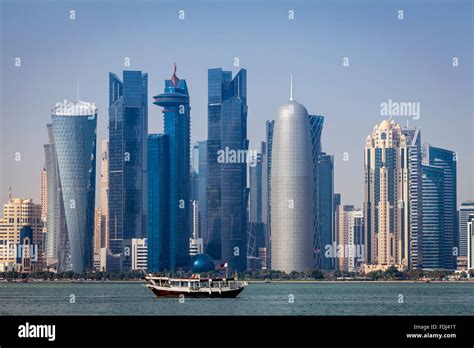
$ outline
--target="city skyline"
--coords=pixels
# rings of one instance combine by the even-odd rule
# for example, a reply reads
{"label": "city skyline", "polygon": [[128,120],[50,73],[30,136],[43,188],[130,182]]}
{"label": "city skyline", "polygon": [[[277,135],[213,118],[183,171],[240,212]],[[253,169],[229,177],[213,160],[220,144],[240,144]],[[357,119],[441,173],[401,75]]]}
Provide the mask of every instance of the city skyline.
{"label": "city skyline", "polygon": [[[390,118],[376,125],[367,137],[365,146],[366,192],[364,208],[365,244],[363,271],[385,270],[391,265],[403,270],[419,267],[433,269],[455,269],[458,241],[456,196],[457,160],[455,152],[424,143],[422,151],[420,129],[404,129]],[[272,154],[269,158],[271,177],[272,189],[271,247],[272,251],[271,268],[288,272],[322,267],[319,251],[343,240],[349,260],[339,264],[338,268],[357,270],[354,253],[362,237],[350,229],[357,222],[339,220],[340,228],[329,243],[320,244],[324,233],[319,226],[321,213],[334,214],[333,204],[322,205],[319,199],[319,180],[331,180],[332,172],[318,175],[327,154],[320,151],[323,116],[308,115],[306,108],[293,99],[293,86],[291,81],[289,102],[281,107],[271,138]],[[58,270],[72,270],[79,272],[91,268],[94,224],[98,224],[95,232],[102,235],[102,225],[94,220],[97,109],[94,104],[80,101],[71,102],[56,103],[52,111],[52,124],[46,124],[51,143],[45,145],[45,174],[41,172],[42,201],[59,205],[59,236],[53,233],[58,251],[54,261],[47,260],[48,265],[57,263]],[[248,262],[239,266],[241,256],[249,256],[246,251],[247,225],[237,226],[239,219],[246,220],[248,189],[244,183],[248,164],[254,170],[250,156],[236,162],[220,155],[224,148],[247,150],[246,127],[246,69],[242,70],[232,78],[232,72],[209,68],[209,126],[213,134],[205,146],[214,149],[206,155],[207,163],[212,170],[208,171],[207,200],[213,208],[208,218],[209,228],[204,250],[218,262],[231,263],[229,268],[242,271],[251,266]],[[164,268],[158,267],[157,271],[187,267],[188,249],[185,230],[170,224],[173,209],[183,209],[188,199],[177,199],[187,195],[191,176],[189,132],[189,96],[185,81],[176,77],[176,66],[172,78],[165,81],[165,93],[155,96],[155,104],[163,107],[165,122],[164,134],[147,134],[147,147],[156,152],[148,154],[149,169],[148,205],[154,213],[147,218],[166,222],[156,230],[171,243],[157,242],[171,257]],[[131,237],[121,236],[110,240],[112,254],[116,252],[125,269],[138,262],[135,256],[127,255],[126,246],[139,243],[146,249],[146,240],[135,238],[134,233],[140,233],[140,228],[128,231]],[[138,103],[125,108],[125,121],[140,122],[139,108],[142,101],[142,78],[148,76],[138,71],[124,71],[124,75],[135,80],[135,92],[128,96]],[[121,95],[130,86],[115,83],[117,77],[111,74],[111,104],[131,102]],[[50,197],[47,185],[48,172],[52,172],[57,192]],[[128,141],[114,156],[129,155],[128,148],[136,143]],[[116,133],[117,110],[112,109],[111,125]],[[191,215],[187,213],[177,221],[184,226],[189,223]],[[33,235],[31,230],[20,231],[20,239]],[[140,167],[143,163],[130,157],[133,165]],[[140,139],[138,129],[132,127],[135,133],[133,140]],[[153,208],[155,192],[159,209]],[[265,198],[264,191],[259,189],[258,196]],[[101,190],[108,189],[108,182],[104,187],[101,179]],[[50,146],[56,159],[50,158]],[[49,235],[46,228],[47,243],[50,248]],[[148,236],[154,239],[153,227]],[[155,251],[154,247],[149,253],[149,260]],[[51,161],[57,163],[57,168],[50,165]],[[267,151],[263,141],[262,153]],[[160,141],[153,145],[153,138]],[[177,252],[182,247],[182,256]],[[98,210],[97,217],[103,214]]]}
{"label": "city skyline", "polygon": [[[473,340],[469,330],[474,321],[474,0],[0,0],[0,300],[1,343],[17,345],[64,344],[114,344],[197,342],[214,326],[210,344],[228,344],[238,332],[245,342],[295,345],[318,342],[388,345],[412,342],[466,344]],[[308,319],[316,328],[316,337],[292,333],[282,338],[293,321],[300,330]],[[342,321],[344,335],[327,335]],[[192,335],[172,335],[186,324]],[[105,330],[104,322],[111,322],[113,331]]]}
{"label": "city skyline", "polygon": [[[133,42],[133,32],[121,31],[127,44],[125,49],[114,49],[99,33],[97,42],[86,33],[97,28],[92,19],[100,13],[104,22],[110,21],[119,9],[129,9],[139,14],[146,32],[151,29],[151,4],[143,3],[136,8],[121,2],[106,15],[105,6],[95,3],[93,13],[87,3],[76,6],[76,23],[69,19],[68,6],[57,7],[47,16],[35,16],[38,11],[34,3],[2,2],[5,20],[1,27],[5,48],[2,52],[2,82],[7,88],[2,88],[2,168],[12,168],[1,174],[0,189],[2,201],[6,201],[10,185],[15,196],[30,197],[39,202],[39,178],[33,179],[25,173],[39,173],[42,167],[42,144],[47,142],[44,132],[34,132],[34,128],[44,127],[51,104],[68,96],[71,100],[77,93],[78,80],[81,99],[96,102],[98,109],[98,141],[105,140],[107,95],[105,89],[108,71],[140,70],[149,72],[150,85],[147,92],[158,90],[160,82],[169,75],[169,68],[175,60],[187,78],[193,102],[193,121],[192,142],[206,139],[206,69],[218,66],[233,66],[236,57],[248,71],[249,129],[250,149],[258,149],[261,140],[265,139],[265,121],[275,119],[278,104],[286,97],[288,75],[294,73],[295,95],[309,107],[326,116],[322,150],[334,156],[335,190],[342,193],[343,200],[358,207],[362,206],[363,176],[361,145],[368,129],[382,120],[380,104],[389,101],[420,102],[421,118],[417,121],[407,117],[394,117],[403,127],[408,119],[411,125],[422,125],[424,138],[438,146],[458,152],[458,205],[473,196],[472,172],[472,137],[468,136],[472,121],[472,108],[469,97],[472,93],[472,53],[461,43],[468,42],[470,25],[467,2],[460,2],[460,7],[447,9],[444,2],[420,10],[420,5],[400,2],[406,16],[404,20],[397,19],[397,7],[382,7],[369,2],[360,3],[355,9],[349,2],[335,13],[331,4],[282,3],[275,5],[282,17],[271,20],[263,19],[269,28],[257,33],[254,40],[239,37],[222,25],[223,32],[229,35],[230,40],[212,56],[204,53],[213,40],[203,39],[193,57],[187,57],[185,48],[176,44],[176,54],[164,57],[143,44],[145,52],[140,58],[133,52],[142,44]],[[183,2],[186,16],[183,23],[178,17],[178,10],[167,9],[158,15],[162,23],[183,37],[183,46],[194,38],[184,35],[197,27],[205,34],[211,32],[209,26],[199,20],[202,13],[194,4]],[[356,29],[349,32],[336,31],[340,38],[329,44],[331,34],[313,36],[311,45],[298,34],[306,30],[320,32],[320,26],[330,25],[323,13],[345,19]],[[74,34],[81,43],[100,44],[99,55],[95,59],[88,59],[63,37]],[[257,62],[251,55],[272,47],[292,47],[304,50],[307,55],[297,59],[281,48],[268,58],[269,62]],[[243,30],[246,34],[262,23],[264,5],[256,2]],[[439,25],[445,31],[433,45],[426,43],[424,49],[408,49],[419,42],[419,38],[434,30],[440,31]],[[8,14],[25,8],[25,3],[30,5],[23,13],[27,25],[36,25],[36,30],[19,29]],[[55,15],[64,24],[72,24],[63,33],[53,33],[50,26],[41,24]],[[66,64],[57,61],[52,65],[48,59],[66,49],[78,53]],[[380,34],[368,33],[358,21],[384,21]],[[149,106],[150,133],[159,128],[158,111]],[[266,43],[272,28],[285,27],[278,39],[272,38]],[[12,142],[12,136],[28,133],[28,140],[23,143]],[[31,48],[22,47],[26,33],[33,35]],[[214,15],[226,10],[229,5],[221,4],[210,10]],[[49,89],[37,89],[40,80],[48,81]],[[294,22],[287,19],[290,6],[295,12]],[[62,44],[55,48],[47,43],[53,38]],[[164,47],[170,47],[172,38],[162,38]],[[26,95],[30,103],[20,103],[17,97]],[[131,67],[123,67],[125,57],[130,57]],[[459,57],[459,67],[453,67],[451,59]],[[235,21],[234,17],[216,20],[222,23]],[[21,67],[15,67],[15,57],[22,58]],[[16,152],[23,154],[20,162],[13,160]],[[315,54],[317,46],[325,48],[324,54]],[[343,67],[343,57],[349,57],[349,67]],[[389,66],[400,71],[395,79]],[[314,21],[305,12],[311,12],[320,20]],[[435,20],[441,12],[446,20],[441,22]],[[343,161],[344,152],[348,153],[350,161]],[[374,46],[388,48],[377,51]],[[40,66],[49,67],[43,73]],[[35,48],[39,52],[32,59]],[[272,88],[267,81],[275,81]],[[448,122],[452,117],[459,122]],[[443,94],[442,103],[437,99]]]}

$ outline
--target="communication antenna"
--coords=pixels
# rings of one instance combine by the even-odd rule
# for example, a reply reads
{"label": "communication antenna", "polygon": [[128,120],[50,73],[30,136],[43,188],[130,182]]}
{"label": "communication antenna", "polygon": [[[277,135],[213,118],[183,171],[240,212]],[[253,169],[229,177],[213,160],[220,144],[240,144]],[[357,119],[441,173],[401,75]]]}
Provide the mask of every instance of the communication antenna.
{"label": "communication antenna", "polygon": [[293,78],[291,74],[290,77],[290,99],[288,100],[293,101]]}
{"label": "communication antenna", "polygon": [[76,89],[77,97],[77,101],[80,101],[79,86],[79,80],[77,77],[76,82]]}

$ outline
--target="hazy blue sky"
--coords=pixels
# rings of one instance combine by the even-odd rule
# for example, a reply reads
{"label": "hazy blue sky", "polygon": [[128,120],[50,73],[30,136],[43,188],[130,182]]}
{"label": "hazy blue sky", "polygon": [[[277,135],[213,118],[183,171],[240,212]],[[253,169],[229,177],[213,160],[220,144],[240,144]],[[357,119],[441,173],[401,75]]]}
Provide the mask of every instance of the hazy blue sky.
{"label": "hazy blue sky", "polygon": [[[162,109],[152,104],[152,97],[163,90],[164,79],[170,78],[174,61],[178,66],[178,76],[187,80],[191,98],[192,142],[207,138],[207,68],[218,67],[236,72],[234,57],[239,57],[241,67],[248,69],[248,132],[252,149],[257,148],[265,135],[265,120],[274,119],[276,111],[289,98],[289,76],[294,75],[294,98],[305,105],[310,113],[324,115],[323,150],[335,156],[335,191],[341,193],[343,202],[360,206],[363,200],[363,150],[366,137],[383,118],[380,114],[380,103],[389,100],[421,103],[420,121],[410,121],[410,125],[422,126],[422,141],[458,152],[458,200],[474,199],[473,170],[473,34],[471,1],[162,1],[1,1],[1,62],[0,203],[5,202],[11,185],[15,196],[39,198],[39,173],[44,161],[43,145],[47,140],[45,124],[51,121],[50,111],[57,101],[76,99],[76,85],[79,80],[80,99],[96,103],[98,107],[98,144],[107,137],[108,71],[121,76],[124,69],[141,70],[149,74],[149,132],[162,132]],[[130,57],[131,67],[123,68],[124,57]],[[459,57],[459,67],[452,67],[452,57]],[[69,10],[76,10],[76,20],[69,19]],[[406,125],[407,117],[395,117],[396,121]],[[294,10],[295,20],[288,20],[288,10]],[[404,10],[404,20],[397,19],[398,10]],[[343,57],[349,57],[349,67],[342,66]],[[179,10],[185,10],[185,20],[179,20]],[[21,57],[21,67],[15,67],[15,57]],[[14,153],[21,152],[21,161],[15,162]],[[349,152],[349,161],[343,161],[343,152]]]}

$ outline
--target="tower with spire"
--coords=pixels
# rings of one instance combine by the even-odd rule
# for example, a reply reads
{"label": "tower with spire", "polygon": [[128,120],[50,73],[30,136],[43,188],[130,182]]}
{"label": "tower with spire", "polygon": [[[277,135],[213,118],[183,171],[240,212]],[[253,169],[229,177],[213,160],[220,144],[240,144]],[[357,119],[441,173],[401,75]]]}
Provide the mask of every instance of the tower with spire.
{"label": "tower with spire", "polygon": [[293,77],[290,76],[290,95],[289,102],[280,107],[275,122],[273,137],[271,180],[272,185],[271,196],[272,207],[271,230],[271,268],[289,273],[293,271],[302,271],[314,268],[314,260],[315,226],[316,214],[314,196],[316,192],[315,158],[318,158],[312,153],[315,149],[319,151],[319,142],[319,136],[313,140],[312,128],[310,121],[311,117],[303,105],[293,99]]}
{"label": "tower with spire", "polygon": [[[170,79],[165,81],[164,92],[153,97],[155,105],[162,107],[164,122],[164,135],[167,139],[167,154],[163,157],[167,158],[168,176],[165,181],[158,183],[161,192],[164,196],[164,201],[167,206],[168,216],[164,217],[165,225],[165,231],[148,230],[148,238],[149,242],[148,249],[151,253],[155,252],[157,246],[154,245],[154,234],[162,232],[166,234],[166,239],[169,243],[169,258],[163,267],[170,270],[188,266],[188,247],[190,232],[190,223],[189,219],[191,206],[190,196],[190,105],[188,88],[185,79],[178,79],[176,62],[173,67],[173,73]],[[153,186],[149,182],[148,197],[153,196]],[[155,159],[148,157],[150,162]],[[147,219],[153,219],[150,215]],[[167,185],[162,184],[167,181]]]}

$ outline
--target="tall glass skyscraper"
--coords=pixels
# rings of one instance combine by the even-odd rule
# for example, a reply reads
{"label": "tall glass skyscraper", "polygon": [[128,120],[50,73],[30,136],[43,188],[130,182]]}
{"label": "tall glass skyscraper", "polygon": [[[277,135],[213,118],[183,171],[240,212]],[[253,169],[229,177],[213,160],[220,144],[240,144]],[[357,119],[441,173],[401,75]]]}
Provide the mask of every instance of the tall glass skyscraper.
{"label": "tall glass skyscraper", "polygon": [[[320,218],[321,217],[319,191],[320,177],[320,165],[319,163],[321,151],[321,136],[325,117],[317,115],[309,115],[309,123],[311,131],[312,157],[312,164],[313,180],[314,184],[313,189],[313,230],[314,268],[321,268],[324,247],[322,239],[322,234],[328,232],[322,229]],[[326,206],[322,208],[328,208]]]}
{"label": "tall glass skyscraper", "polygon": [[168,136],[163,134],[150,134],[148,137],[148,147],[147,151],[148,161],[147,200],[147,234],[148,252],[147,257],[148,271],[153,272],[157,272],[170,271],[171,264],[170,255],[169,207],[168,201],[169,193],[169,159]]}
{"label": "tall glass skyscraper", "polygon": [[147,162],[146,153],[148,128],[147,101],[148,97],[147,86],[148,76],[140,71],[123,71],[123,82],[114,73],[109,73],[109,184],[109,229],[110,239],[119,240],[130,240],[134,238],[146,238],[146,180]]}
{"label": "tall glass skyscraper", "polygon": [[421,129],[403,129],[402,131],[406,140],[406,158],[408,162],[408,208],[405,212],[404,223],[408,225],[409,234],[408,239],[409,254],[408,261],[408,266],[410,269],[422,267],[422,244],[423,240],[422,235],[422,170],[421,168],[422,164]]}
{"label": "tall glass skyscraper", "polygon": [[58,170],[62,193],[62,200],[66,219],[69,254],[66,267],[78,273],[84,272],[84,270],[92,268],[94,219],[95,199],[96,145],[97,109],[93,104],[80,101],[69,103],[58,103],[52,111],[52,125],[54,136],[55,149],[58,165]]}
{"label": "tall glass skyscraper", "polygon": [[[444,226],[442,242],[442,268],[451,269],[456,269],[456,254],[459,254],[457,233],[458,232],[457,225],[457,158],[455,152],[445,149],[439,148],[426,144],[424,148],[424,162],[429,165],[443,170],[443,190],[442,201],[438,203],[443,205],[443,212]],[[458,252],[455,252],[455,246]],[[423,230],[423,235],[426,233]]]}
{"label": "tall glass skyscraper", "polygon": [[190,174],[190,114],[189,93],[185,79],[181,80],[176,76],[176,65],[171,79],[165,81],[164,93],[154,96],[154,104],[163,107],[164,123],[164,133],[168,136],[169,184],[169,195],[167,201],[169,205],[169,214],[168,218],[169,238],[170,268],[172,269],[189,266],[189,248],[191,207],[190,194],[191,185]]}
{"label": "tall glass skyscraper", "polygon": [[[242,271],[246,270],[247,213],[247,183],[246,160],[241,158],[237,159],[236,154],[246,153],[248,149],[247,130],[247,73],[245,69],[241,69],[232,80],[232,72],[217,68],[208,70],[208,142],[207,146],[208,166],[208,187],[207,194],[208,208],[208,234],[205,246],[205,252],[215,259],[227,263],[231,272],[235,270]],[[227,156],[222,160],[218,160],[223,151],[228,154],[233,153],[235,157]]]}
{"label": "tall glass skyscraper", "polygon": [[67,228],[65,220],[64,207],[62,197],[61,183],[59,179],[58,165],[57,160],[54,142],[54,137],[52,124],[47,124],[48,140],[48,144],[44,144],[45,158],[45,165],[47,181],[47,215],[47,230],[45,252],[46,262],[48,266],[55,266],[57,270],[62,271],[66,270],[66,257],[69,253],[67,246]]}
{"label": "tall glass skyscraper", "polygon": [[319,219],[319,253],[315,254],[320,257],[317,264],[322,269],[329,270],[334,268],[334,258],[325,257],[325,249],[327,245],[332,245],[334,236],[334,157],[323,152],[319,155],[319,166],[318,170],[319,174],[318,191]]}
{"label": "tall glass skyscraper", "polygon": [[[263,170],[262,154],[265,150],[265,142],[261,142],[261,152],[257,153],[252,160],[250,158],[249,175],[249,182],[250,186],[249,199],[249,214],[248,237],[247,246],[248,266],[252,269],[252,259],[258,260],[257,267],[258,269],[262,268],[266,269],[266,249],[264,253],[262,253],[262,248],[266,248],[266,228],[265,230],[266,225],[264,221],[262,200],[263,196]],[[264,261],[264,265],[260,263]]]}
{"label": "tall glass skyscraper", "polygon": [[281,106],[275,123],[272,152],[271,193],[271,268],[289,273],[293,271],[306,271],[314,268],[314,200],[315,186],[313,162],[313,144],[309,117],[306,108],[294,100],[291,94],[289,102]]}
{"label": "tall glass skyscraper", "polygon": [[426,165],[422,165],[422,206],[423,210],[422,229],[423,233],[422,237],[423,241],[422,246],[422,267],[426,269],[443,269],[445,265],[446,254],[444,236],[446,228],[445,219],[445,208],[443,205],[445,188],[444,187],[444,172],[442,168]]}
{"label": "tall glass skyscraper", "polygon": [[199,170],[198,179],[198,213],[199,233],[199,237],[203,239],[203,244],[206,244],[207,236],[208,236],[207,229],[207,184],[208,176],[207,153],[207,141],[198,141],[198,166]]}
{"label": "tall glass skyscraper", "polygon": [[266,121],[266,139],[264,148],[262,148],[262,197],[262,213],[265,225],[266,247],[266,268],[270,270],[271,264],[271,171],[272,157],[273,135],[275,120]]}

